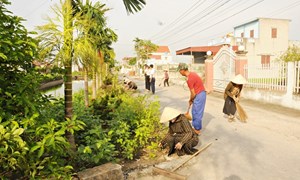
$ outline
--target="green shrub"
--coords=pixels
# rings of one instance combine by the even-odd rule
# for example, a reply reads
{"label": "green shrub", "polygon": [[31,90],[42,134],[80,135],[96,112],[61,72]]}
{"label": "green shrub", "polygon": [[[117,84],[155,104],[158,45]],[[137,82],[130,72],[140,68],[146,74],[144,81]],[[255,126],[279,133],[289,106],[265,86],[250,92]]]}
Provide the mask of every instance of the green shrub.
{"label": "green shrub", "polygon": [[81,162],[77,166],[81,169],[92,167],[111,161],[119,161],[119,159],[131,159],[139,157],[141,154],[141,150],[145,148],[147,149],[150,157],[155,157],[155,155],[157,144],[159,138],[158,133],[161,127],[159,121],[159,103],[150,101],[147,96],[141,96],[124,92],[120,86],[113,84],[111,88],[103,90],[99,93],[100,95],[93,101],[91,106],[87,108],[84,105],[82,93],[75,96],[74,101],[74,112],[86,125],[86,129],[75,134],[76,141],[78,144],[78,158],[77,162]]}
{"label": "green shrub", "polygon": [[69,144],[65,137],[65,133],[67,130],[72,132],[70,128],[74,131],[82,129],[83,123],[75,119],[62,122],[58,122],[52,119],[46,120],[41,120],[36,113],[35,115],[30,118],[26,118],[18,121],[11,119],[0,124],[0,152],[1,150],[0,159],[0,176],[12,179],[33,178],[37,179],[54,178],[71,178],[73,169],[68,160],[70,159],[71,155],[69,148]]}

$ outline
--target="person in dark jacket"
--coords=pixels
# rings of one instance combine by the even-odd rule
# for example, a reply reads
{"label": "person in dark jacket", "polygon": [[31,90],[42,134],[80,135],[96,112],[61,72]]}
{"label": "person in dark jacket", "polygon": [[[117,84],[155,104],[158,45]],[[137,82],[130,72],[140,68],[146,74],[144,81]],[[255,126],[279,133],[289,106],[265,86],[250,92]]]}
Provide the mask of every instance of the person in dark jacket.
{"label": "person in dark jacket", "polygon": [[135,83],[131,80],[127,78],[124,79],[125,89],[128,90],[136,90],[138,88],[136,84],[137,83]]}
{"label": "person in dark jacket", "polygon": [[181,156],[187,154],[194,154],[198,150],[194,148],[198,143],[198,136],[192,128],[192,127],[189,121],[185,116],[185,115],[180,113],[180,111],[170,107],[166,107],[163,111],[160,121],[162,123],[163,123],[169,122],[169,128],[168,132],[159,145],[160,147],[164,148],[168,147],[169,151],[168,155],[170,155],[176,152],[178,154],[177,155]]}
{"label": "person in dark jacket", "polygon": [[236,113],[237,109],[236,106],[236,102],[239,102],[241,92],[243,88],[243,84],[247,83],[246,82],[246,80],[242,75],[238,74],[240,75],[235,76],[228,84],[224,92],[224,99],[225,101],[223,109],[223,113],[228,116],[228,121],[231,122],[234,120]]}

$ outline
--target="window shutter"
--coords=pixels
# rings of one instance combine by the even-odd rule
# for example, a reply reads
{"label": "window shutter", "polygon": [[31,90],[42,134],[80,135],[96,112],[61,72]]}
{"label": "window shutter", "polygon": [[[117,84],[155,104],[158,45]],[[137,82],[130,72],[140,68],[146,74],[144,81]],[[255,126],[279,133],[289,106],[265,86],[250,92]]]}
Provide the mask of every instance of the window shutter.
{"label": "window shutter", "polygon": [[277,28],[272,28],[272,33],[271,31],[272,35],[272,38],[277,38]]}
{"label": "window shutter", "polygon": [[254,38],[254,30],[250,30],[250,38]]}

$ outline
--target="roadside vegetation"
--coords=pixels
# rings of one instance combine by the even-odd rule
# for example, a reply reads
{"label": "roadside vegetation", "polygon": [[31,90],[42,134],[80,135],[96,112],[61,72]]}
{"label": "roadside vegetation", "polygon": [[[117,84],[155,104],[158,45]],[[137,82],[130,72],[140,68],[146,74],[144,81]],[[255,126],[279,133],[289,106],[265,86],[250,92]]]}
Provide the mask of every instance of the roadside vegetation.
{"label": "roadside vegetation", "polygon": [[[116,34],[106,26],[104,15],[106,10],[103,5],[98,3],[94,5],[89,2],[82,4],[78,0],[76,7],[67,1],[57,8],[57,14],[63,19],[64,29],[58,29],[59,25],[51,21],[39,29],[41,33],[37,38],[33,38],[31,33],[21,24],[22,18],[15,16],[5,8],[9,1],[3,0],[0,4],[0,73],[0,175],[1,179],[69,179],[78,171],[108,162],[116,162],[123,160],[136,158],[145,153],[151,157],[155,156],[161,128],[159,121],[159,103],[155,101],[150,101],[147,96],[143,96],[125,91],[113,70],[115,66],[113,49],[109,46],[117,39]],[[33,62],[36,58],[41,61],[54,58],[59,67],[58,74],[62,73],[68,92],[64,99],[56,99],[39,91],[40,84],[44,79],[43,74],[46,69],[33,68]],[[102,83],[97,87],[94,83],[91,87],[86,84],[86,88],[76,95],[72,95],[72,84],[70,66],[74,62],[80,62],[83,66],[86,77],[91,77],[94,82],[98,79]],[[129,12],[140,10],[144,1],[134,1],[142,5],[135,6],[128,0],[124,2]],[[73,27],[78,33],[76,38],[72,37]],[[88,24],[98,25],[92,27]],[[58,42],[52,40],[63,40]]]}

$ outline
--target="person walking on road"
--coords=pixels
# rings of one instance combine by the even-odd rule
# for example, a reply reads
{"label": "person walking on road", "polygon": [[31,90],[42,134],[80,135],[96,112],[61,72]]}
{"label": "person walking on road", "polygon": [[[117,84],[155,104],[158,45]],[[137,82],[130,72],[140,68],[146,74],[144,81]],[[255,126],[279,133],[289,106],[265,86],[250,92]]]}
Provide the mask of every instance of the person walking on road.
{"label": "person walking on road", "polygon": [[149,91],[150,91],[150,70],[148,65],[146,63],[144,67],[145,82],[145,89]]}
{"label": "person walking on road", "polygon": [[166,85],[169,86],[169,77],[168,70],[165,69],[164,72],[164,87],[166,87]]}
{"label": "person walking on road", "polygon": [[178,68],[178,70],[183,77],[184,75],[187,79],[187,84],[189,88],[190,92],[189,104],[189,108],[192,104],[192,123],[194,130],[197,134],[201,134],[202,124],[202,120],[204,113],[205,106],[206,100],[206,93],[205,88],[203,82],[201,78],[198,74],[194,72],[190,72],[188,69],[188,65],[185,63],[179,63]]}
{"label": "person walking on road", "polygon": [[246,82],[246,79],[240,74],[236,76],[228,83],[228,84],[224,92],[224,98],[225,102],[223,108],[223,113],[228,116],[228,121],[230,122],[234,121],[234,119],[236,115],[237,108],[236,107],[236,103],[239,102],[240,96],[243,86]]}
{"label": "person walking on road", "polygon": [[149,72],[150,78],[150,88],[153,94],[155,94],[155,70],[153,64],[151,64],[150,67],[150,74]]}
{"label": "person walking on road", "polygon": [[187,154],[193,154],[198,150],[194,148],[198,143],[198,138],[196,132],[194,132],[191,125],[189,121],[179,110],[169,107],[165,107],[161,116],[160,122],[163,123],[169,122],[169,127],[168,132],[159,145],[160,147],[164,149],[168,146],[169,150],[168,155],[169,155],[173,154],[176,150],[177,155],[181,156]]}

